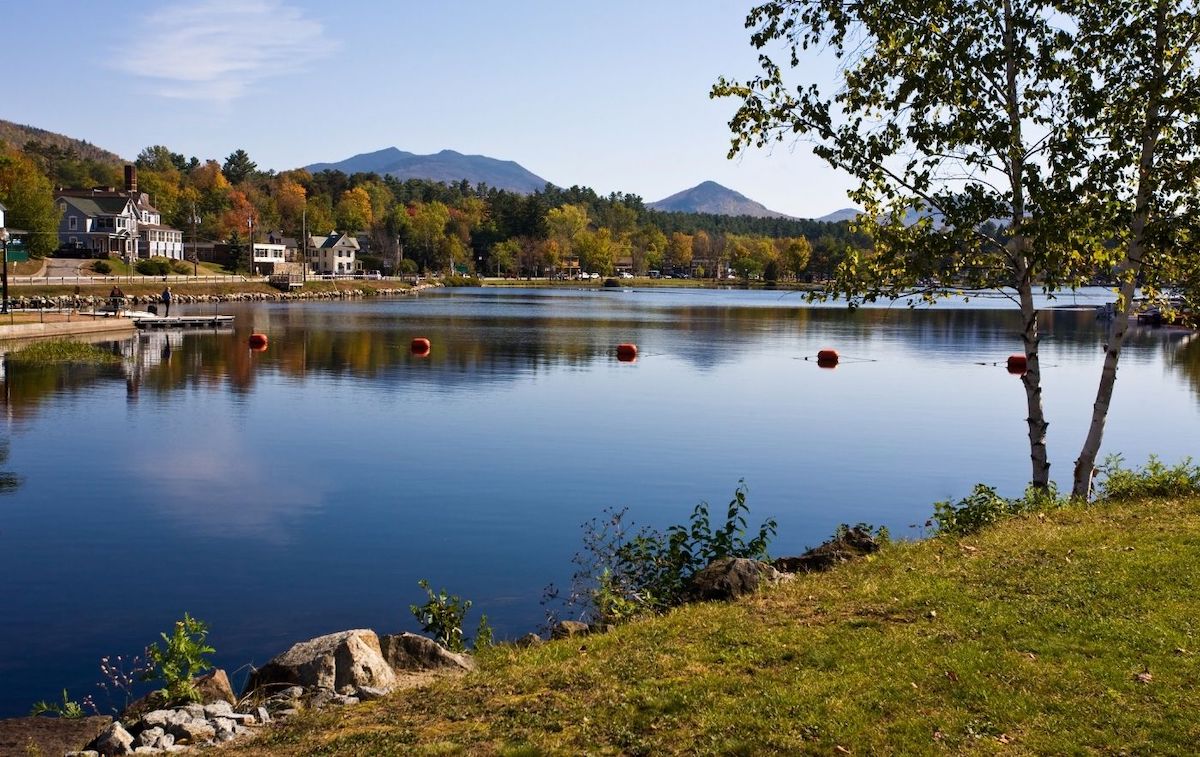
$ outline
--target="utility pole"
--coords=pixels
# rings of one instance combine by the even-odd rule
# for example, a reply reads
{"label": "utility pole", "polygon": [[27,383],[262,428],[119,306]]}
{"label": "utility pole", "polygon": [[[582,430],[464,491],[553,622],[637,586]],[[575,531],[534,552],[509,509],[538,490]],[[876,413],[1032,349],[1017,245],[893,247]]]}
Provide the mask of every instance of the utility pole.
{"label": "utility pole", "polygon": [[307,283],[307,272],[308,264],[307,249],[308,241],[306,223],[307,197],[305,197],[305,201],[302,210],[302,257],[301,261],[302,269],[302,282]]}
{"label": "utility pole", "polygon": [[200,219],[196,211],[195,205],[193,202],[191,218],[193,227],[193,241],[192,260],[194,267],[194,275],[198,278],[198,234],[197,230]]}

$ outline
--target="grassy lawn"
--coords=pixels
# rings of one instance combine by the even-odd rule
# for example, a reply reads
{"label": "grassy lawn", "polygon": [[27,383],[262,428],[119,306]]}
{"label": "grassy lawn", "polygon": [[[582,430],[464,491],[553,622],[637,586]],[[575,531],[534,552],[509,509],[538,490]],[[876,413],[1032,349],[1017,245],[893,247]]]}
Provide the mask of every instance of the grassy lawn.
{"label": "grassy lawn", "polygon": [[336,712],[309,713],[242,748],[243,752],[282,754],[658,754],[1193,753],[1200,738],[1195,708],[1200,679],[1200,498],[1184,498],[1071,508],[1010,520],[970,538],[895,544],[873,558],[826,574],[808,575],[742,603],[693,605],[598,636],[521,650],[503,646],[483,656],[481,673]]}

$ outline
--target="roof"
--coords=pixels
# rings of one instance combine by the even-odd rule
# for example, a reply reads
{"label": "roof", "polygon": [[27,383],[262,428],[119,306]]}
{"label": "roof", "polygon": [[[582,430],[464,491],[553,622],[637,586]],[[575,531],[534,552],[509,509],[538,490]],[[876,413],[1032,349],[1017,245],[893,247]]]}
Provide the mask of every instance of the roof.
{"label": "roof", "polygon": [[145,223],[139,222],[138,227],[139,231],[144,230],[154,230],[175,231],[179,231],[179,230],[166,225]]}
{"label": "roof", "polygon": [[124,215],[129,203],[128,198],[121,197],[108,194],[84,197],[65,194],[59,194],[55,199],[71,205],[81,212],[88,216],[110,216]]}
{"label": "roof", "polygon": [[310,241],[310,245],[318,249],[329,249],[340,246],[357,250],[359,247],[358,241],[353,237],[344,233],[333,232],[325,238],[313,236]]}
{"label": "roof", "polygon": [[109,201],[132,202],[138,210],[152,212],[158,214],[159,212],[150,202],[148,194],[144,192],[138,193],[133,193],[108,189],[60,189],[55,192],[55,199],[62,199],[72,198],[81,199],[88,199],[98,201]]}

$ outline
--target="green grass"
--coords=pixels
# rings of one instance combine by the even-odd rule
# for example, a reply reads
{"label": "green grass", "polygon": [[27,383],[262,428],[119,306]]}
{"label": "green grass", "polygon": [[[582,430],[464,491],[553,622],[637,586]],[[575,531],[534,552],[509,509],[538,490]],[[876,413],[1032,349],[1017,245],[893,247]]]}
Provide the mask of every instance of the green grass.
{"label": "green grass", "polygon": [[1200,499],[1195,495],[1171,499],[1143,499],[1064,508],[1011,518],[968,538],[893,544],[874,557],[824,574],[807,575],[741,603],[692,605],[597,636],[521,650],[503,646],[483,656],[481,673],[340,711],[306,714],[242,748],[243,752],[283,754],[830,754],[1085,753],[1193,754],[1200,737],[1195,705],[1200,688]]}
{"label": "green grass", "polygon": [[19,350],[8,354],[7,359],[14,364],[30,366],[73,364],[106,365],[121,362],[119,357],[94,345],[67,339],[49,339],[30,343]]}

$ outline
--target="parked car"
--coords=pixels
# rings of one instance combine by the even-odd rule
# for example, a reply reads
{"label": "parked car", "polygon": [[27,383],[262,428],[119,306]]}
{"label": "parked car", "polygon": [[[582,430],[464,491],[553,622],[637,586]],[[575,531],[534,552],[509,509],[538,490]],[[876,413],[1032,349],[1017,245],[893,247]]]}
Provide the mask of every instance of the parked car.
{"label": "parked car", "polygon": [[54,252],[54,257],[69,258],[81,258],[90,256],[90,249],[81,242],[63,242]]}

